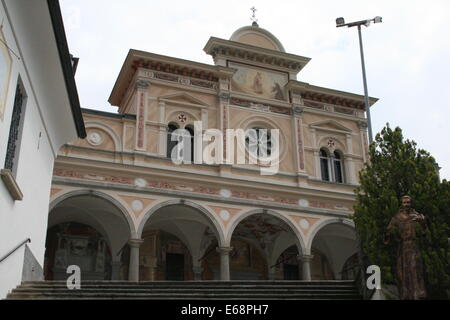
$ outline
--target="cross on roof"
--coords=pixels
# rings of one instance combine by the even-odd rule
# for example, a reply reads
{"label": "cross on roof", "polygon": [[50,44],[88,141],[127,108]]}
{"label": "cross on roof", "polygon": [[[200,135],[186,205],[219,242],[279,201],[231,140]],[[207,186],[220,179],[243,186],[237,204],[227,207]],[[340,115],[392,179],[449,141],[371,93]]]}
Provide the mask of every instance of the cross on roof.
{"label": "cross on roof", "polygon": [[253,5],[253,7],[249,9],[252,11],[252,15],[251,20],[254,22],[252,23],[257,23],[258,20],[256,18],[255,13],[257,10]]}

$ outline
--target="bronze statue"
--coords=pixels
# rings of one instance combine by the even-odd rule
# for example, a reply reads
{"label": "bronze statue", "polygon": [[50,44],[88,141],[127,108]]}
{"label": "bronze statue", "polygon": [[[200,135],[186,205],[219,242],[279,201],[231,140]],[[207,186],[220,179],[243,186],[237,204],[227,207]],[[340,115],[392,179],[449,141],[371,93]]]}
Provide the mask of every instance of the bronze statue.
{"label": "bronze statue", "polygon": [[[411,206],[411,197],[406,195],[401,198],[401,207],[397,213],[391,220],[387,228],[388,235],[398,235],[397,262],[397,284],[399,291],[399,298],[403,300],[414,300],[426,298],[426,293],[424,277],[424,271],[422,258],[418,247],[415,241],[419,233],[423,232],[426,227],[425,222],[425,216],[414,210]],[[386,237],[385,244],[389,243],[389,237]]]}

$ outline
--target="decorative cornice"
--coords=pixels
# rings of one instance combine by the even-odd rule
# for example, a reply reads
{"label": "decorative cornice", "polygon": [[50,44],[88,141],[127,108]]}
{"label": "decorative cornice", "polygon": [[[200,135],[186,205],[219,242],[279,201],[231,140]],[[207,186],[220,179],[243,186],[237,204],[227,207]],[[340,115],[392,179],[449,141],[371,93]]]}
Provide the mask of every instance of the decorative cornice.
{"label": "decorative cornice", "polygon": [[163,62],[147,59],[137,58],[133,60],[131,67],[135,70],[142,68],[155,71],[159,71],[171,74],[183,76],[187,76],[193,78],[211,81],[218,82],[218,77],[214,75],[214,73],[210,71],[209,72],[201,69],[188,66],[185,66],[172,63],[161,63]]}
{"label": "decorative cornice", "polygon": [[145,69],[151,77],[160,80],[173,81],[178,81],[182,84],[187,81],[194,86],[207,88],[211,88],[210,83],[218,83],[219,79],[225,78],[229,78],[234,74],[235,70],[231,68],[206,64],[147,52],[132,49],[129,52],[120,72],[110,96],[108,100],[113,106],[121,106],[123,98],[128,90],[138,69]]}
{"label": "decorative cornice", "polygon": [[312,59],[306,57],[290,54],[287,53],[246,44],[234,41],[211,37],[204,48],[205,52],[213,56],[213,58],[220,55],[230,57],[236,57],[245,60],[262,63],[287,69],[298,72]]}
{"label": "decorative cornice", "polygon": [[[342,91],[311,85],[307,83],[294,80],[290,80],[286,86],[291,92],[300,94],[303,99],[310,100],[303,102],[306,106],[319,109],[325,109],[323,103],[337,105],[354,109],[365,110],[364,96]],[[377,98],[369,97],[369,102],[371,106],[379,100]],[[338,108],[337,112],[350,114],[350,111]]]}

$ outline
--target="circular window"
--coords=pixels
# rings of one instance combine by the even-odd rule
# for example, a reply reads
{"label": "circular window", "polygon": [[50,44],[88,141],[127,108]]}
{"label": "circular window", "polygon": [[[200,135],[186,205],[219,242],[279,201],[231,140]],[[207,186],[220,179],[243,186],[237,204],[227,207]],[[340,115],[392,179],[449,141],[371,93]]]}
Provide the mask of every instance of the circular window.
{"label": "circular window", "polygon": [[262,159],[271,157],[272,153],[272,140],[271,133],[270,129],[258,127],[253,127],[255,128],[248,129],[246,133],[245,141],[246,147],[249,153],[254,157],[258,158],[262,158]]}

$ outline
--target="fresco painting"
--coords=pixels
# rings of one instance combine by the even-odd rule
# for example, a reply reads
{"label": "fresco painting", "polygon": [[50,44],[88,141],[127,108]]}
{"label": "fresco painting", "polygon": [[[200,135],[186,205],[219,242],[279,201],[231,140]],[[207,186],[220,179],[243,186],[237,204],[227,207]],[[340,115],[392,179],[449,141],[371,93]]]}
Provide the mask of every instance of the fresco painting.
{"label": "fresco painting", "polygon": [[288,81],[288,75],[284,73],[248,66],[236,63],[229,63],[229,67],[237,70],[232,79],[231,86],[233,91],[245,93],[258,96],[265,98],[279,100],[286,100],[286,96],[284,88],[285,85]]}

